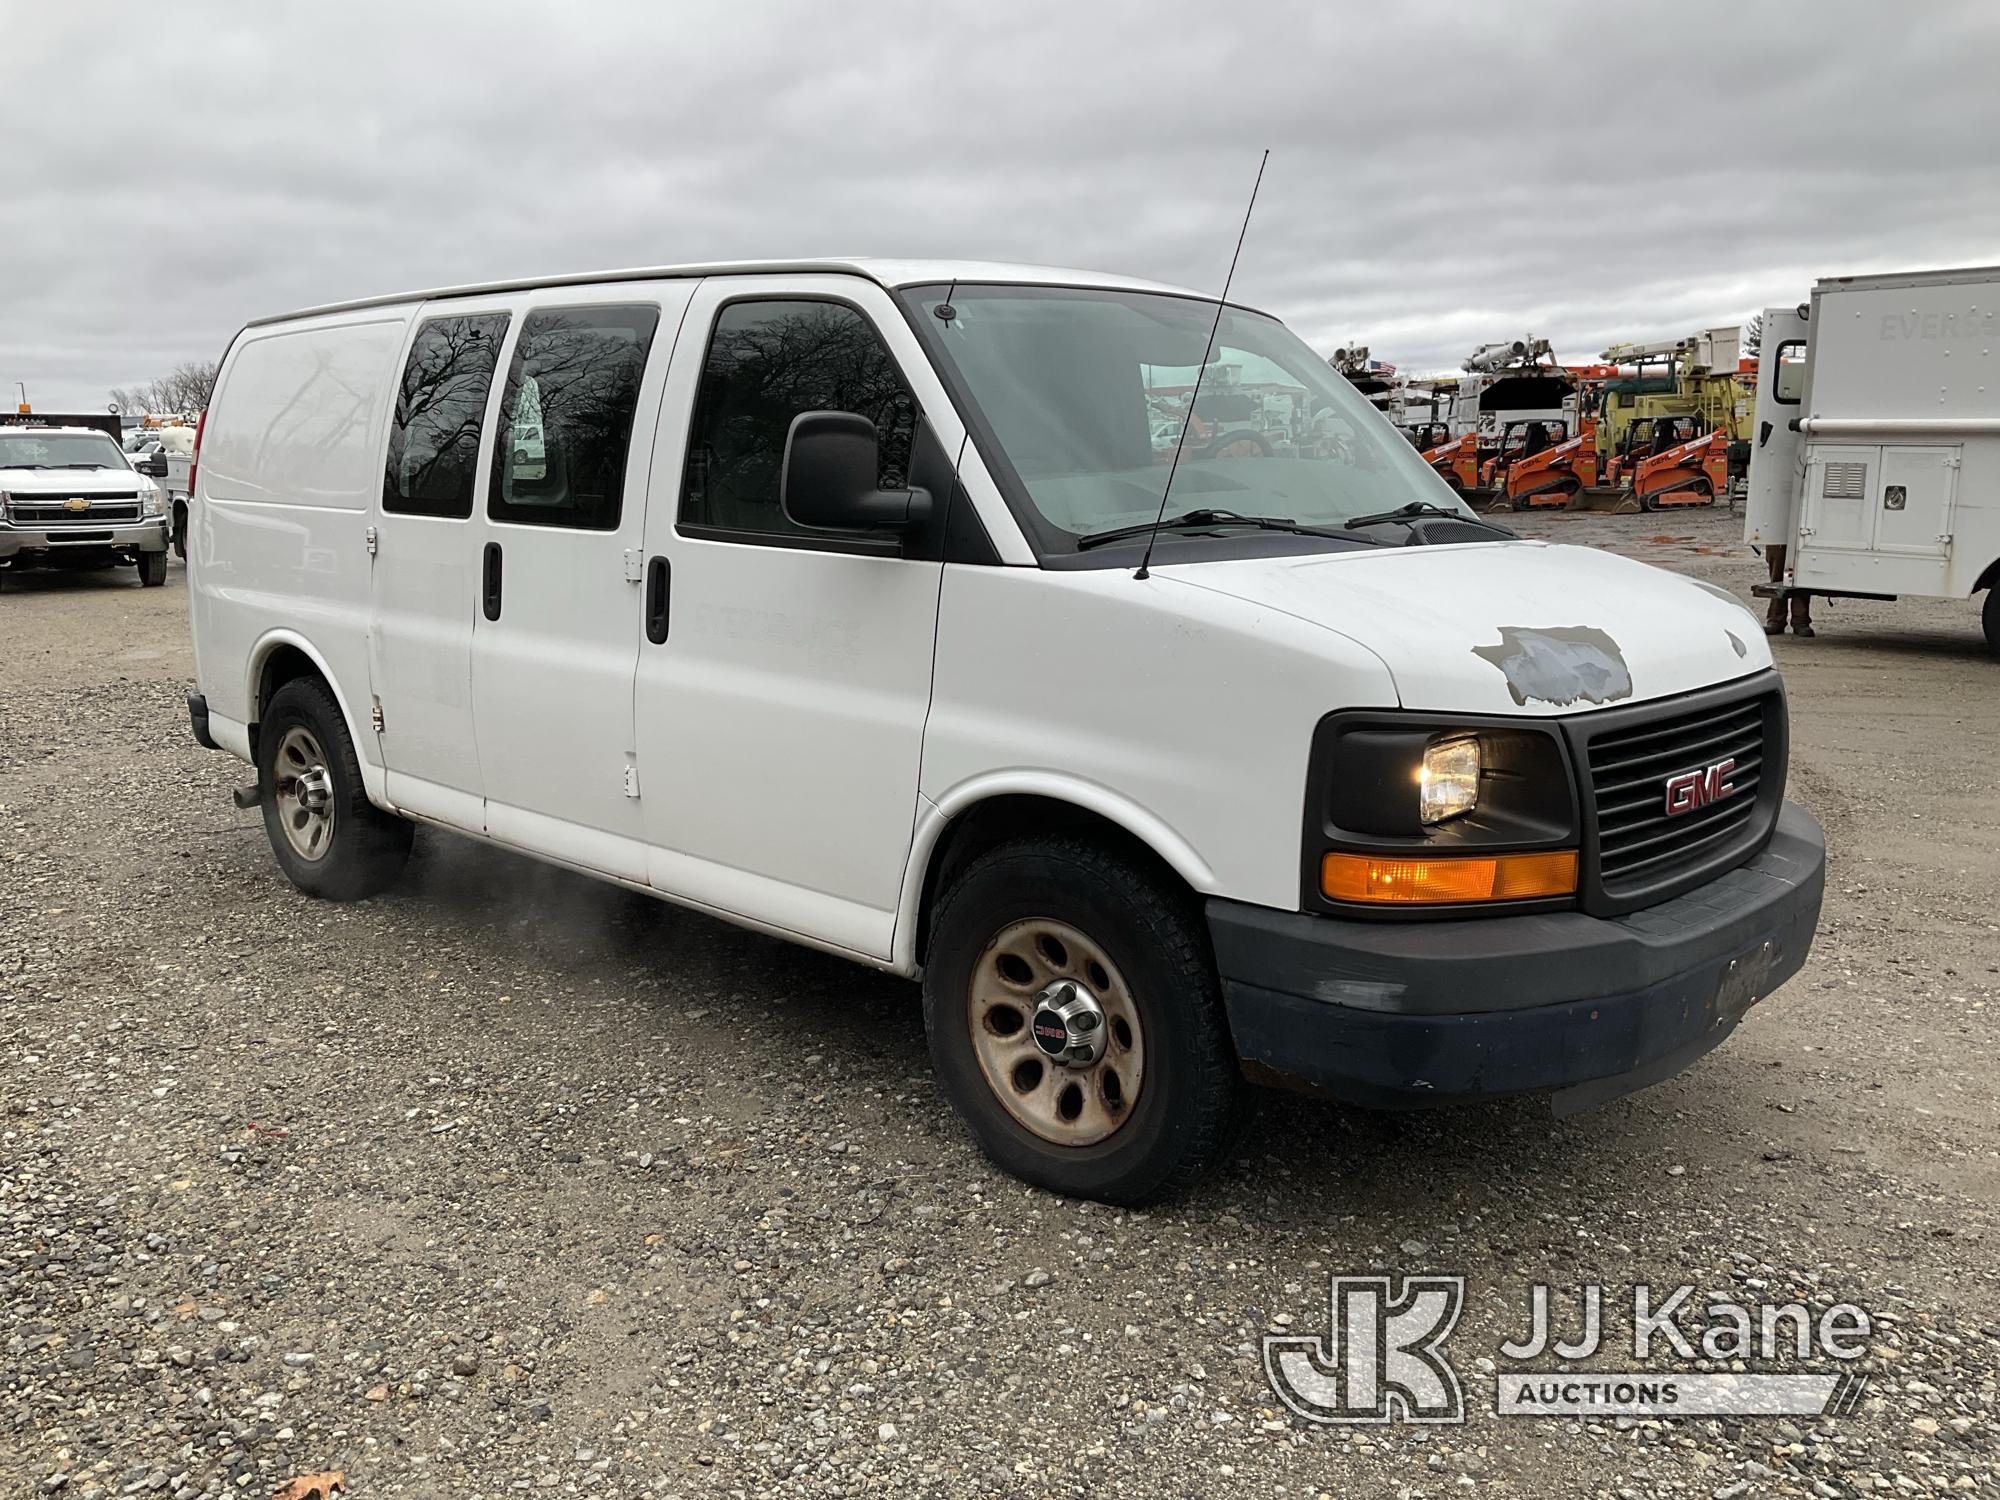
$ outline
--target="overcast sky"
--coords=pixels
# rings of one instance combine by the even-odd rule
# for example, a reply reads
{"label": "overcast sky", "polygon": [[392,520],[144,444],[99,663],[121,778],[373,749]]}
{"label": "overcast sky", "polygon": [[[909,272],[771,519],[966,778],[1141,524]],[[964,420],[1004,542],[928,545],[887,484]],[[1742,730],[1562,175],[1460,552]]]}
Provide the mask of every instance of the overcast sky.
{"label": "overcast sky", "polygon": [[2000,4],[1968,3],[1378,4],[1025,3],[682,3],[678,0],[125,5],[0,1],[0,382],[24,381],[39,409],[102,409],[108,390],[220,352],[245,318],[346,297],[503,276],[704,259],[866,253],[1015,259],[1115,270],[1219,290],[1261,147],[1274,152],[1237,278],[1237,298],[1281,314],[1323,353],[1352,338],[1406,368],[1453,367],[1475,343],[1535,333],[1582,357],[1615,340],[1673,335],[1801,299],[1817,275],[2000,261]]}

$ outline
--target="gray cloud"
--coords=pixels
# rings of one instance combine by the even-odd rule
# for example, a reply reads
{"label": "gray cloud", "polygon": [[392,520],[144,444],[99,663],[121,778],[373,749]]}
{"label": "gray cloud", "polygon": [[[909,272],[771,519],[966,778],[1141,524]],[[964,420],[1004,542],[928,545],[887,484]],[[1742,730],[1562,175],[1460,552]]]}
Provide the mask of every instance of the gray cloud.
{"label": "gray cloud", "polygon": [[2000,15],[1990,4],[1687,3],[1643,10],[1610,4],[1008,4],[349,3],[336,6],[183,4],[121,34],[98,7],[23,7],[0,54],[0,139],[8,158],[0,235],[0,381],[24,380],[41,408],[100,407],[108,387],[153,377],[186,357],[214,357],[246,317],[355,295],[536,272],[706,259],[831,254],[959,255],[1098,267],[1217,288],[1262,146],[1274,152],[1236,288],[1326,350],[1351,337],[1409,368],[1451,367],[1475,342],[1533,332],[1582,357],[1617,339],[1668,335],[1800,298],[1818,275],[2000,259],[1999,95]]}

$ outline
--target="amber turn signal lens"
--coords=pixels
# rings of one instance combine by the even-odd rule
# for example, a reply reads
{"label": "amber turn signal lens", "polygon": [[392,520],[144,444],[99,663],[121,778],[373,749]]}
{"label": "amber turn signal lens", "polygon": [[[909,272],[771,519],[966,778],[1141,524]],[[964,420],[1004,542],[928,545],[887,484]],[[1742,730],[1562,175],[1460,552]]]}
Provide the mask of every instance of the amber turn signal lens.
{"label": "amber turn signal lens", "polygon": [[1577,885],[1577,853],[1571,850],[1540,853],[1422,858],[1379,857],[1335,852],[1323,856],[1321,875],[1322,892],[1329,900],[1381,904],[1425,904],[1516,900],[1572,894]]}

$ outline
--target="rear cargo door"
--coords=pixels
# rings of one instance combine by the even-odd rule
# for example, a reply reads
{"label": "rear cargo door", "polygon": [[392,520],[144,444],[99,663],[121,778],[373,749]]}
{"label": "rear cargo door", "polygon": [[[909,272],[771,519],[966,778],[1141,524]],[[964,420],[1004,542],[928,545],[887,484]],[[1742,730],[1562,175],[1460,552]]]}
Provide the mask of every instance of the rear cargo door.
{"label": "rear cargo door", "polygon": [[1808,346],[1808,319],[1797,307],[1767,308],[1762,314],[1762,336],[1745,519],[1745,541],[1753,545],[1791,545],[1800,518],[1797,512],[1802,476],[1802,437],[1789,424],[1802,414]]}

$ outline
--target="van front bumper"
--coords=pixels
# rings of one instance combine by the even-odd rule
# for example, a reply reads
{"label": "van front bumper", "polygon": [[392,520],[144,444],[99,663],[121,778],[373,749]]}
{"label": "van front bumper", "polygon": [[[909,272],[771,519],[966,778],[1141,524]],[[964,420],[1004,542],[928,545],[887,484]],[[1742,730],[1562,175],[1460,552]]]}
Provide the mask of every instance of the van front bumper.
{"label": "van front bumper", "polygon": [[0,521],[0,562],[20,555],[57,554],[71,551],[114,550],[151,553],[166,550],[169,543],[170,520],[164,515],[102,527],[79,525],[23,527]]}
{"label": "van front bumper", "polygon": [[1211,899],[1207,913],[1236,1047],[1248,1076],[1374,1107],[1414,1107],[1517,1094],[1552,1093],[1558,1113],[1580,1109],[1671,1076],[1722,1041],[1750,1007],[1802,968],[1816,927],[1824,884],[1824,836],[1810,813],[1787,802],[1768,845],[1750,861],[1679,897],[1614,919],[1574,912],[1436,921],[1353,921]]}

